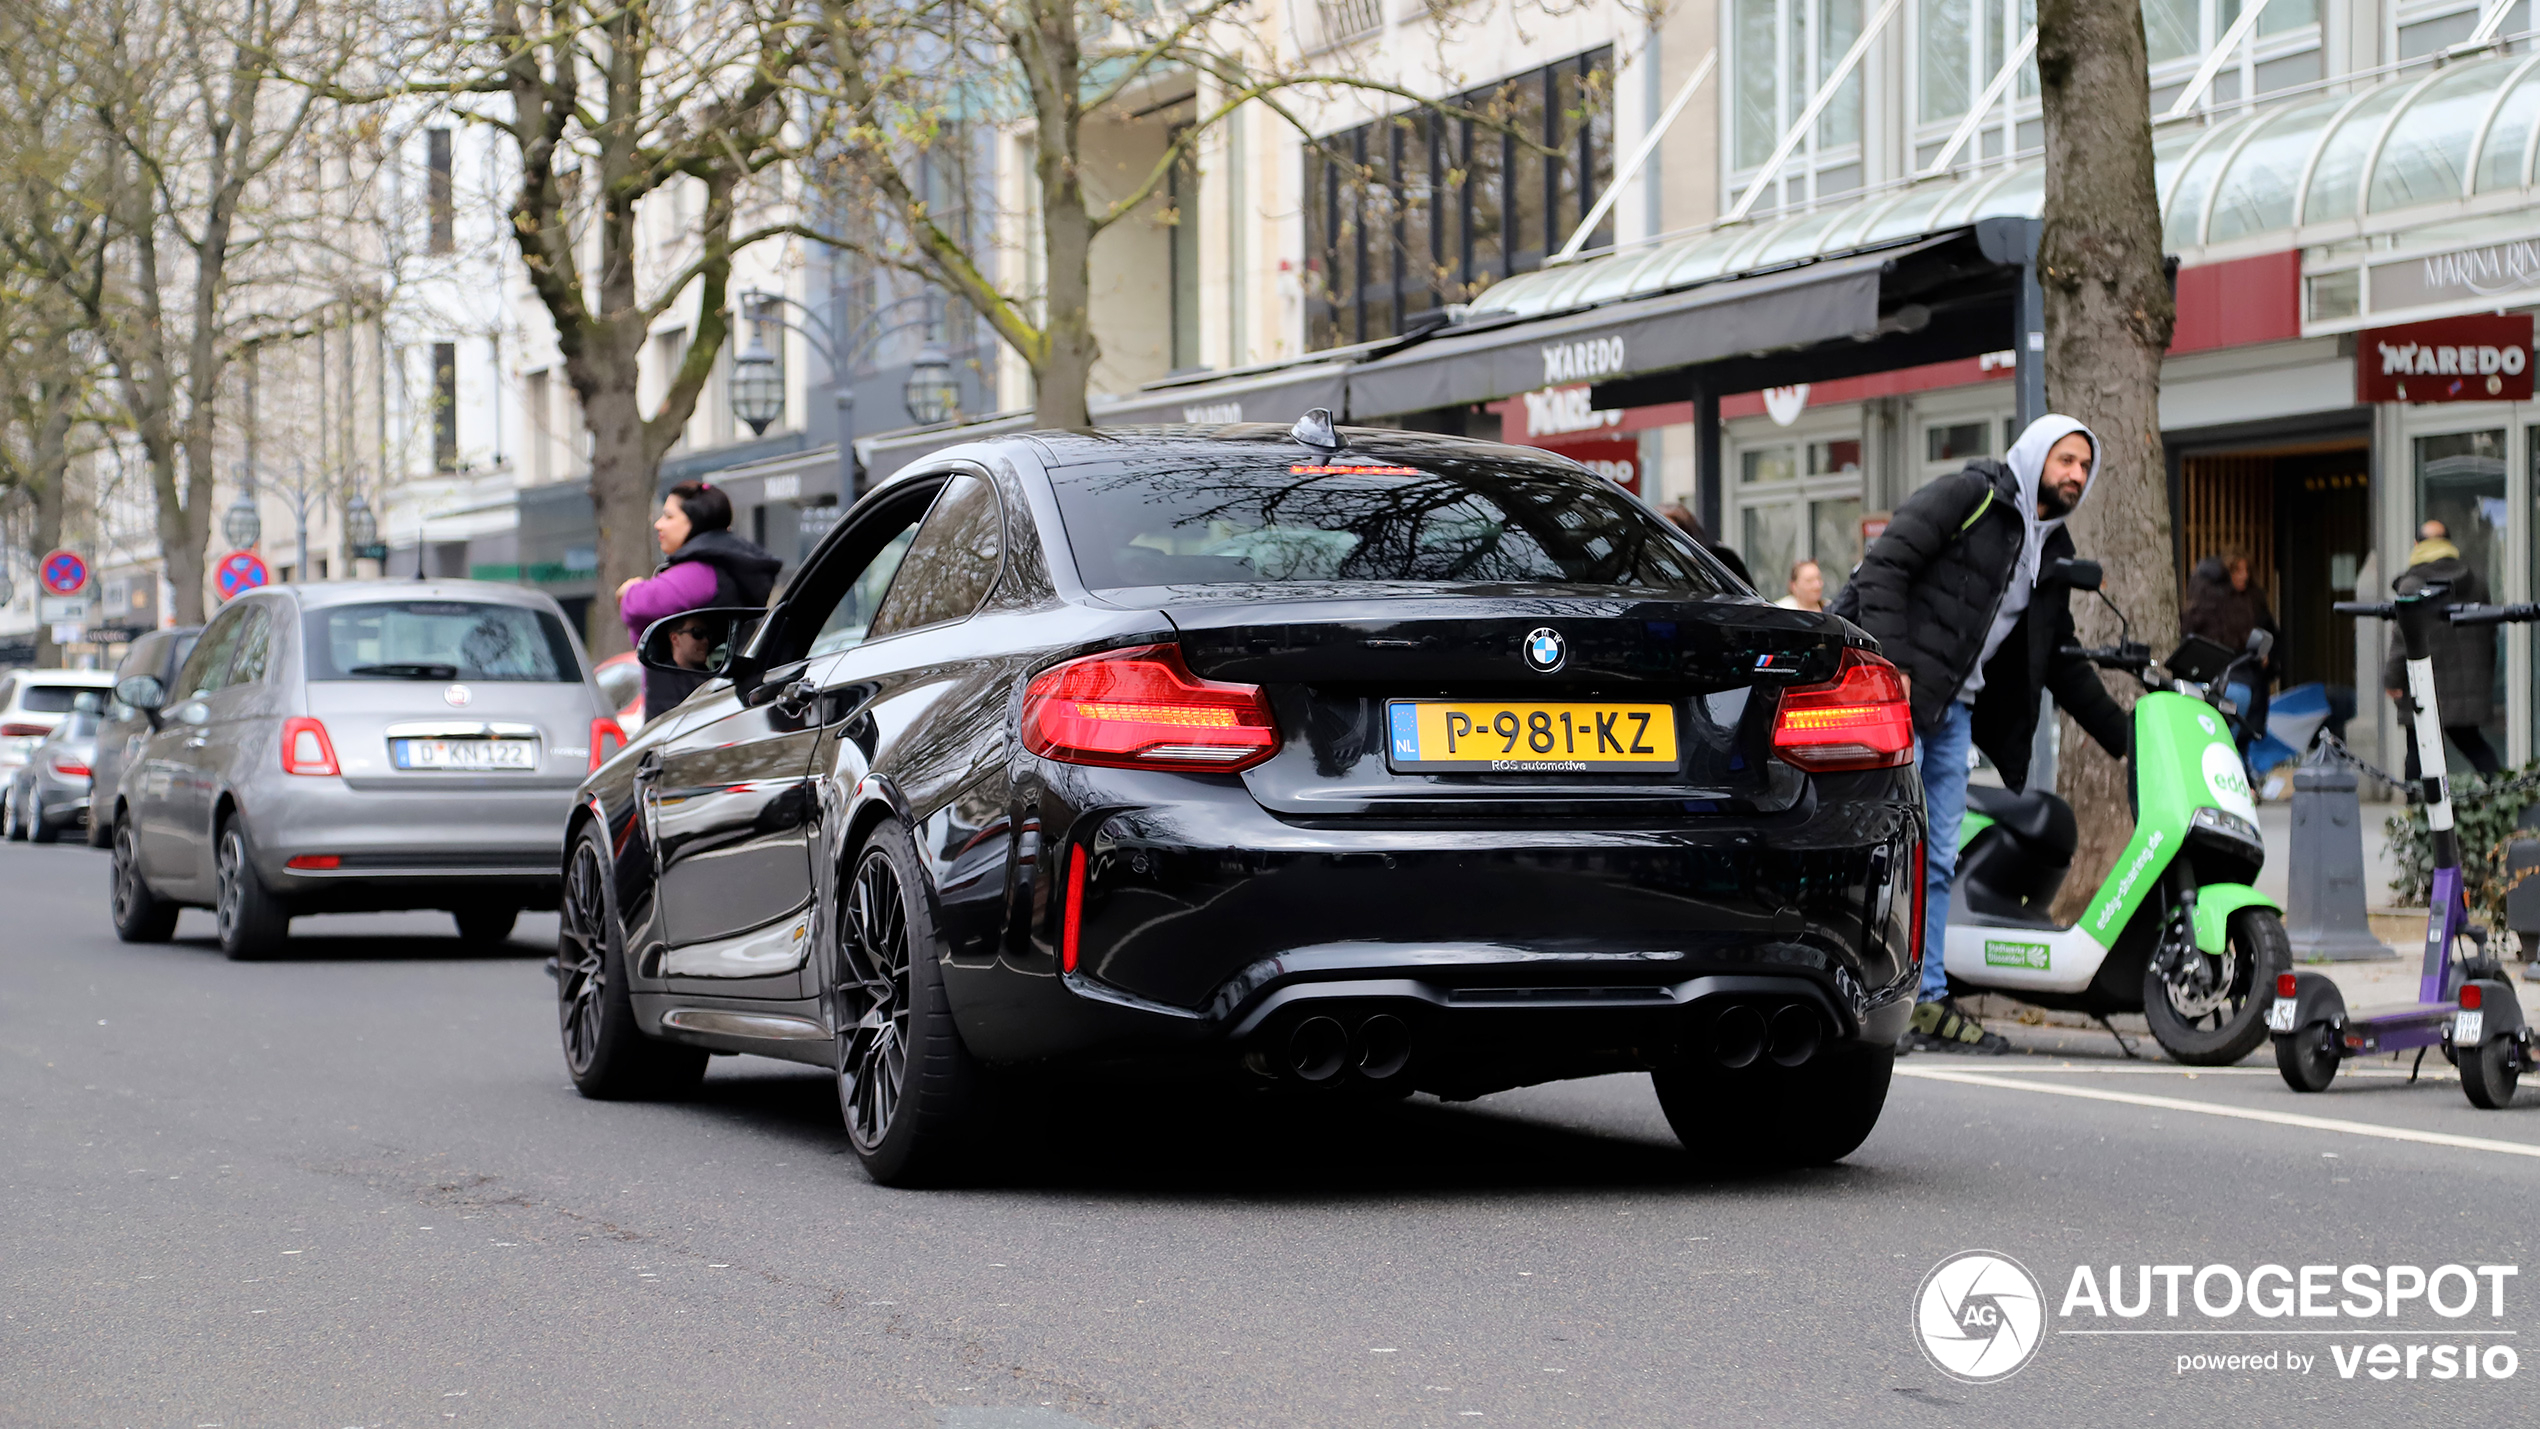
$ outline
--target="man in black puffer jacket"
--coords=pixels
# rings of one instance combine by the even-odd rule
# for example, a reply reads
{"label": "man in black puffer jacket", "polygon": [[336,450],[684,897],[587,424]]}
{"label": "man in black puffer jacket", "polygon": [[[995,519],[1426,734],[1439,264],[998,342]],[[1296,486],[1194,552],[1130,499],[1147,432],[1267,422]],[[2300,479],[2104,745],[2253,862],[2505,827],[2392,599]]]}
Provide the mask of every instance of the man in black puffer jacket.
{"label": "man in black puffer jacket", "polygon": [[1907,1043],[1917,1049],[2000,1053],[2010,1044],[1958,1010],[1948,996],[1944,964],[1945,932],[1972,745],[1990,757],[2011,789],[2025,788],[2043,688],[2094,738],[2122,758],[2131,726],[2087,661],[2059,653],[2074,641],[2067,584],[2039,576],[2075,550],[2064,522],[2086,493],[2096,469],[2096,438],[2078,421],[2052,414],[2030,425],[2002,463],[1982,458],[1912,494],[1866,554],[1832,609],[1870,633],[1907,678],[1929,825],[1922,984]]}

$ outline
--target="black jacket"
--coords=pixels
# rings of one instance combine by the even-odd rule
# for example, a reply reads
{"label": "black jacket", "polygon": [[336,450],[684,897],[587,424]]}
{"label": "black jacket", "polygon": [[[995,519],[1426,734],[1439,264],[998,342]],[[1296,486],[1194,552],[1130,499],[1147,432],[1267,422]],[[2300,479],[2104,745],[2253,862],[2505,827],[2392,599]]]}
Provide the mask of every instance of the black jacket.
{"label": "black jacket", "polygon": [[[1967,683],[2018,562],[2024,532],[2017,477],[2002,462],[1980,459],[1923,487],[1903,503],[1837,598],[1832,610],[1860,625],[1909,676],[1916,731],[1928,735]],[[1972,712],[1971,735],[2013,789],[2025,788],[2041,689],[2052,689],[2057,700],[2095,740],[2121,758],[2130,743],[2130,723],[2086,660],[2058,653],[2075,641],[2067,584],[2042,575],[2029,603],[1988,666]],[[2075,552],[2070,535],[2060,525],[2045,538],[2038,566],[2042,573]]]}
{"label": "black jacket", "polygon": [[[2440,722],[2446,727],[2484,725],[2492,715],[2496,641],[2493,627],[2455,627],[2447,621],[2437,626],[2431,652]],[[2446,604],[2484,604],[2490,597],[2483,577],[2456,554],[2413,565],[2391,584],[2395,593],[2412,593],[2428,582],[2443,581],[2449,585]],[[2413,717],[2414,710],[2405,673],[2405,652],[2392,631],[2391,649],[2382,669],[2383,688],[2400,692],[2399,704],[2403,714]]]}
{"label": "black jacket", "polygon": [[[719,607],[768,605],[782,561],[754,543],[724,530],[694,533],[665,560],[663,567],[696,560],[710,565],[716,573],[716,591],[710,605]],[[704,683],[705,675],[645,668],[646,717],[648,721],[671,709]]]}

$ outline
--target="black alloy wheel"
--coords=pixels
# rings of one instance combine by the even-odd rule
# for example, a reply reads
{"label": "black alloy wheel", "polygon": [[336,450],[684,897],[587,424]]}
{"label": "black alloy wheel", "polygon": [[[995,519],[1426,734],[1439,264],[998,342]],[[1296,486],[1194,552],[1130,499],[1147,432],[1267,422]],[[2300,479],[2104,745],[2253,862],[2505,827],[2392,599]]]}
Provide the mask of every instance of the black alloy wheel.
{"label": "black alloy wheel", "polygon": [[677,1097],[694,1089],[706,1070],[707,1050],[675,1044],[645,1034],[637,1021],[626,984],[622,932],[617,917],[604,835],[593,823],[575,841],[567,862],[561,903],[556,974],[560,1036],[569,1074],[583,1096],[604,1101]]}
{"label": "black alloy wheel", "polygon": [[139,865],[137,834],[129,817],[116,819],[112,837],[113,857],[110,890],[111,917],[119,940],[129,943],[163,943],[173,937],[179,911],[177,904],[158,898],[149,888]]}
{"label": "black alloy wheel", "polygon": [[919,885],[914,847],[904,826],[886,820],[864,844],[843,893],[833,997],[841,1109],[850,1141],[871,1177],[887,1186],[936,1184],[956,1173],[971,1149],[969,1137],[981,1093],[979,1073],[955,1027],[940,971],[944,944]]}
{"label": "black alloy wheel", "polygon": [[[2146,1019],[2153,1036],[2174,1060],[2186,1065],[2219,1066],[2236,1064],[2267,1043],[2266,1011],[2273,1001],[2276,977],[2291,966],[2290,942],[2275,910],[2252,906],[2235,911],[2227,922],[2224,948],[2217,954],[2187,952],[2175,976],[2165,976],[2156,958],[2146,967],[2143,992]],[[2201,985],[2191,964],[2201,964]]]}
{"label": "black alloy wheel", "polygon": [[217,941],[224,954],[233,961],[259,960],[274,955],[288,935],[290,916],[287,907],[266,888],[255,868],[243,820],[233,817],[221,826],[216,847],[215,917]]}

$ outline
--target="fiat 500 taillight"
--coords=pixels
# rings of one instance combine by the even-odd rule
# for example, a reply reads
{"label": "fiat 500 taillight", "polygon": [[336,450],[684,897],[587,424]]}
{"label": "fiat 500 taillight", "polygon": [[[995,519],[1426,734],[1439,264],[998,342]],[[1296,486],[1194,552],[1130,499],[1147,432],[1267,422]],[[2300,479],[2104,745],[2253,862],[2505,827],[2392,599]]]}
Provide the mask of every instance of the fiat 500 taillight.
{"label": "fiat 500 taillight", "polygon": [[1240,770],[1267,759],[1277,748],[1277,732],[1267,700],[1259,686],[1203,680],[1190,672],[1177,645],[1155,645],[1107,652],[1065,663],[1042,673],[1027,688],[1021,718],[1023,742],[1033,753],[1064,762],[1112,767],[1187,770]]}

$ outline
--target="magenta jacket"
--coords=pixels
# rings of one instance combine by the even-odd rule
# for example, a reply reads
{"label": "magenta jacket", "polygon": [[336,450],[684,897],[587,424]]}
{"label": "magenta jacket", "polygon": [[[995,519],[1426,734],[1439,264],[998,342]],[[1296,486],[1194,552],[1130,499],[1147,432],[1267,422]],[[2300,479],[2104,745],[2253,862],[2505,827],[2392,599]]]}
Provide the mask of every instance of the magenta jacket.
{"label": "magenta jacket", "polygon": [[620,613],[631,643],[640,643],[643,631],[653,623],[675,613],[713,605],[717,592],[717,568],[703,561],[675,562],[654,577],[637,581],[626,593],[620,604]]}

